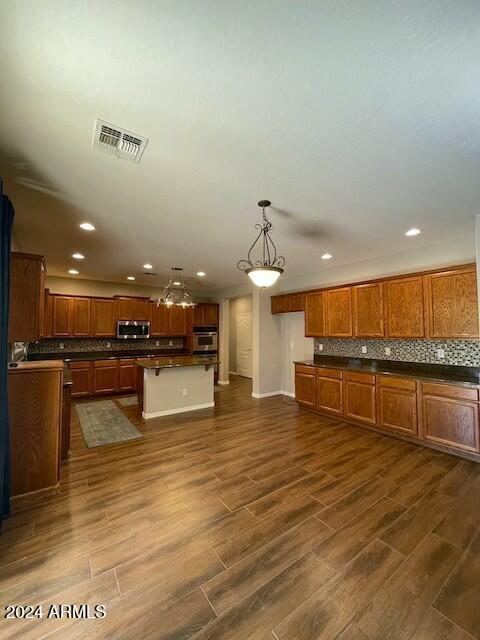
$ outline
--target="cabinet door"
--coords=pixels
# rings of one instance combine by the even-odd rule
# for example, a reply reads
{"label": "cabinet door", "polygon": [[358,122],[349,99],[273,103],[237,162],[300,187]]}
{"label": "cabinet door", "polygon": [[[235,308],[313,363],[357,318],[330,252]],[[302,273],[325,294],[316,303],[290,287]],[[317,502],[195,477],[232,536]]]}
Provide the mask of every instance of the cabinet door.
{"label": "cabinet door", "polygon": [[133,301],[133,306],[132,310],[133,316],[133,320],[148,320],[148,300],[137,299]]}
{"label": "cabinet door", "polygon": [[344,412],[346,416],[371,424],[375,424],[376,420],[375,393],[375,385],[352,381],[344,381],[344,396],[345,408]]}
{"label": "cabinet door", "polygon": [[133,313],[133,300],[130,298],[118,298],[118,320],[134,320]]}
{"label": "cabinet door", "polygon": [[342,380],[328,377],[317,376],[316,383],[316,407],[317,409],[339,414],[343,414],[343,397]]}
{"label": "cabinet door", "polygon": [[194,318],[193,320],[195,325],[200,325],[205,324],[205,309],[203,304],[199,302],[194,308]]}
{"label": "cabinet door", "polygon": [[52,322],[52,335],[57,337],[68,336],[72,334],[72,297],[53,295]]}
{"label": "cabinet door", "polygon": [[355,336],[362,337],[384,337],[384,331],[383,291],[383,283],[373,283],[371,284],[359,285],[352,288],[353,294],[354,324],[354,328]]}
{"label": "cabinet door", "polygon": [[73,336],[91,336],[90,329],[91,301],[89,298],[82,298],[76,297],[72,299],[72,332]]}
{"label": "cabinet door", "polygon": [[219,305],[212,303],[206,303],[204,309],[204,320],[206,325],[218,325],[219,317]]}
{"label": "cabinet door", "polygon": [[291,294],[286,297],[286,312],[299,312],[304,311],[304,294]]}
{"label": "cabinet door", "polygon": [[325,291],[326,313],[326,335],[332,337],[351,337],[353,333],[352,300],[351,290],[350,286],[338,289]]}
{"label": "cabinet door", "polygon": [[98,395],[108,393],[112,393],[118,391],[118,360],[110,360],[108,361],[95,361],[93,371],[93,394]]}
{"label": "cabinet door", "polygon": [[277,314],[286,312],[286,296],[281,295],[279,296],[275,296],[271,297],[271,314]]}
{"label": "cabinet door", "polygon": [[86,362],[71,362],[69,365],[70,372],[73,384],[72,387],[72,397],[84,397],[92,394],[92,363],[88,361]]}
{"label": "cabinet door", "polygon": [[296,401],[300,404],[311,407],[315,407],[315,372],[311,373],[304,373],[297,370],[295,376],[295,395]]}
{"label": "cabinet door", "polygon": [[53,295],[50,294],[48,289],[45,289],[44,317],[43,330],[43,337],[52,337],[53,325]]}
{"label": "cabinet door", "polygon": [[112,337],[116,336],[116,324],[118,313],[118,304],[117,300],[105,298],[92,298],[92,335],[100,337]]}
{"label": "cabinet door", "polygon": [[423,438],[441,444],[469,451],[479,452],[479,430],[478,403],[465,400],[432,396],[423,396]]}
{"label": "cabinet door", "polygon": [[132,391],[136,390],[136,385],[137,367],[134,359],[121,359],[119,362],[119,391]]}
{"label": "cabinet door", "polygon": [[25,342],[34,342],[39,340],[42,334],[44,315],[45,264],[42,256],[30,254],[11,252],[10,257],[10,298],[9,311],[8,342],[20,341]]}
{"label": "cabinet door", "polygon": [[416,382],[412,380],[398,379],[385,379],[381,376],[378,383],[377,394],[378,422],[380,426],[402,432],[411,435],[417,435],[418,431],[417,401]]}
{"label": "cabinet door", "polygon": [[164,305],[160,304],[159,307],[152,303],[151,312],[151,326],[150,328],[152,336],[167,336],[169,329],[169,312],[168,308]]}
{"label": "cabinet door", "polygon": [[430,338],[463,338],[478,337],[479,331],[476,267],[474,267],[426,275],[428,315],[428,333]]}
{"label": "cabinet door", "polygon": [[421,338],[425,337],[424,291],[422,276],[413,276],[394,280],[390,280],[385,283],[385,288],[384,292],[386,308],[386,336],[397,338]]}
{"label": "cabinet door", "polygon": [[305,296],[305,335],[310,337],[325,336],[325,316],[324,295],[321,291],[317,293],[309,294]]}
{"label": "cabinet door", "polygon": [[167,308],[169,324],[169,335],[174,336],[185,336],[187,332],[186,321],[186,310],[179,306],[174,306]]}

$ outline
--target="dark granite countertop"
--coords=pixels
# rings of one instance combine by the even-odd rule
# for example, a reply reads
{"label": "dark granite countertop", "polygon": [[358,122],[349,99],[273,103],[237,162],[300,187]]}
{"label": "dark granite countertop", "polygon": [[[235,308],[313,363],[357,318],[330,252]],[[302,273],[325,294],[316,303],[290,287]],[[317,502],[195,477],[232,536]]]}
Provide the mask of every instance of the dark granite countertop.
{"label": "dark granite countertop", "polygon": [[480,385],[480,367],[473,367],[417,363],[411,362],[365,359],[315,355],[313,359],[304,361],[295,361],[295,364],[300,364],[319,367],[341,369],[386,375],[396,375],[410,378],[463,385],[467,386]]}
{"label": "dark granite countertop", "polygon": [[107,351],[73,352],[62,351],[53,353],[37,353],[29,354],[27,360],[31,361],[50,360],[78,361],[91,360],[116,359],[121,358],[144,357],[159,357],[177,355],[188,355],[190,351],[182,349],[157,350],[153,349],[144,350],[121,350],[115,351],[111,350]]}
{"label": "dark granite countertop", "polygon": [[143,360],[137,360],[137,366],[147,369],[155,369],[179,367],[198,366],[207,366],[219,364],[219,361],[217,357],[212,357],[210,358],[202,356],[173,356],[175,357],[157,359]]}

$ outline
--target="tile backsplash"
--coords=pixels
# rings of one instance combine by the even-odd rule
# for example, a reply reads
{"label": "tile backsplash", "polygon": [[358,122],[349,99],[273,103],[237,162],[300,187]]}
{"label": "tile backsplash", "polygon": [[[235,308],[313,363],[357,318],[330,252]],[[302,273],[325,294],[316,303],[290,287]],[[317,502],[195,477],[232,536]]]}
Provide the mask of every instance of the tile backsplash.
{"label": "tile backsplash", "polygon": [[[347,357],[392,360],[423,363],[468,366],[480,366],[480,340],[429,340],[373,339],[357,339],[315,338],[314,345],[314,354]],[[438,350],[443,350],[444,358],[438,357]],[[385,353],[386,348],[390,348],[390,354]],[[362,347],[366,347],[366,353],[362,353]]]}
{"label": "tile backsplash", "polygon": [[118,351],[125,350],[130,351],[134,350],[157,349],[183,349],[183,338],[157,338],[126,340],[91,338],[82,339],[74,338],[62,339],[54,338],[52,339],[44,339],[37,343],[30,343],[29,348],[29,353],[54,353],[62,351],[60,344],[64,345],[63,351],[68,352]]}

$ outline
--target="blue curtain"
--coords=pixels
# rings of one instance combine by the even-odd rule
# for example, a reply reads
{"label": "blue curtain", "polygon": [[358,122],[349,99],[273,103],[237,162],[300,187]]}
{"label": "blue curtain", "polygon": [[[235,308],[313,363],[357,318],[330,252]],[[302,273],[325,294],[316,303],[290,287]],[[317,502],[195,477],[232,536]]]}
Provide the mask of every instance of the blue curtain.
{"label": "blue curtain", "polygon": [[7,387],[8,341],[9,292],[10,282],[10,259],[11,241],[14,211],[11,201],[3,194],[3,184],[0,179],[0,527],[2,519],[6,518],[10,511],[10,460],[9,437],[8,404]]}

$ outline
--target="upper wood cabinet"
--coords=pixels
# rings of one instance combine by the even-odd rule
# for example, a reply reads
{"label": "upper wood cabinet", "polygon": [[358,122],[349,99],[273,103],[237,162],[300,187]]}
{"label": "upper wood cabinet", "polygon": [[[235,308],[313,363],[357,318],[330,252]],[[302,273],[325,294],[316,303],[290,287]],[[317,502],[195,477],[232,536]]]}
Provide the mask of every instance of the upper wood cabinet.
{"label": "upper wood cabinet", "polygon": [[150,309],[151,321],[150,334],[153,336],[167,336],[169,332],[169,316],[168,309],[165,305],[161,304],[157,306],[153,303],[151,303],[151,311]]}
{"label": "upper wood cabinet", "polygon": [[330,337],[349,337],[353,336],[352,299],[351,287],[345,287],[341,288],[328,290],[325,293],[326,327],[326,335]]}
{"label": "upper wood cabinet", "polygon": [[358,337],[381,337],[385,336],[384,323],[383,296],[383,283],[377,282],[352,287],[353,301],[354,335]]}
{"label": "upper wood cabinet", "polygon": [[39,340],[43,333],[45,294],[44,296],[46,270],[43,256],[31,254],[12,252],[10,259],[10,294],[9,313],[8,342],[34,342]]}
{"label": "upper wood cabinet", "polygon": [[425,325],[424,284],[424,277],[420,275],[389,280],[385,282],[384,292],[386,309],[386,337],[395,338],[422,338],[426,336]]}
{"label": "upper wood cabinet", "polygon": [[427,302],[428,326],[428,335],[432,338],[462,338],[479,337],[478,305],[476,267],[472,266],[463,269],[446,271],[425,275]]}
{"label": "upper wood cabinet", "polygon": [[51,337],[53,329],[53,296],[50,294],[48,289],[45,289],[44,300],[44,315],[43,330],[42,337]]}
{"label": "upper wood cabinet", "polygon": [[168,334],[172,336],[177,336],[179,337],[187,335],[187,309],[177,306],[173,306],[167,309],[169,328]]}
{"label": "upper wood cabinet", "polygon": [[272,314],[295,312],[299,312],[304,310],[304,301],[305,297],[303,293],[294,293],[292,294],[283,294],[271,297],[271,310]]}
{"label": "upper wood cabinet", "polygon": [[52,335],[55,337],[69,337],[72,333],[72,308],[71,306],[72,298],[65,296],[57,296],[53,295],[52,320]]}
{"label": "upper wood cabinet", "polygon": [[118,302],[116,299],[102,298],[92,298],[91,323],[91,335],[98,337],[116,337],[116,323],[118,315]]}
{"label": "upper wood cabinet", "polygon": [[118,320],[149,320],[149,301],[145,298],[123,297],[118,297]]}
{"label": "upper wood cabinet", "polygon": [[325,315],[324,292],[319,292],[306,295],[304,300],[305,310],[305,335],[311,337],[318,337],[325,336]]}
{"label": "upper wood cabinet", "polygon": [[71,324],[72,328],[72,335],[76,337],[86,337],[90,336],[91,304],[90,298],[82,297],[73,297],[71,304],[72,320]]}
{"label": "upper wood cabinet", "polygon": [[199,303],[194,307],[193,314],[193,323],[196,325],[218,325],[219,321],[219,305],[216,303]]}

